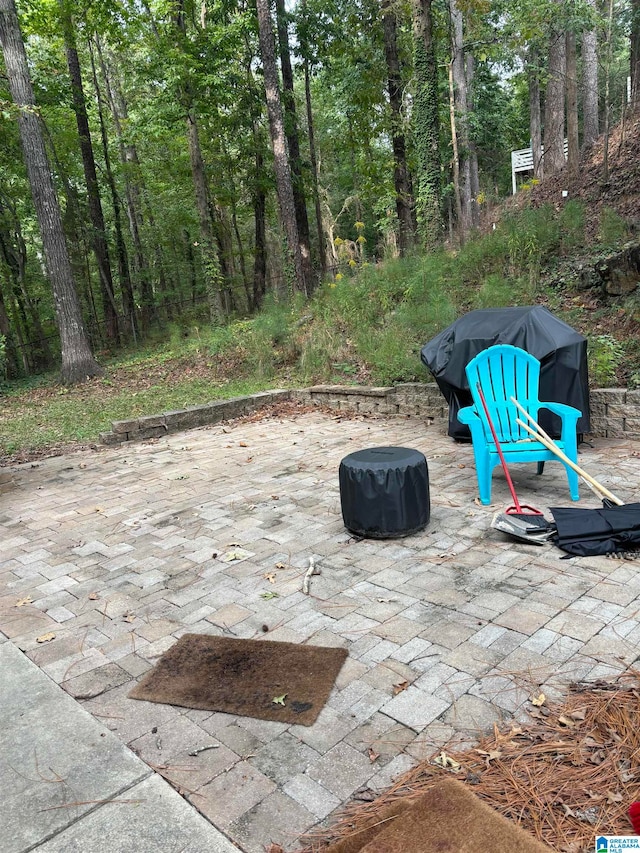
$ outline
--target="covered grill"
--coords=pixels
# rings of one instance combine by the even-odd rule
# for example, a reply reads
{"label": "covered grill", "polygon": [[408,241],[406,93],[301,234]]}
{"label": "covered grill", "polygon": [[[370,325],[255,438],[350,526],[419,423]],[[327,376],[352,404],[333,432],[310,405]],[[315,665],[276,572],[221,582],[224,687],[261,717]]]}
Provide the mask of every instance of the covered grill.
{"label": "covered grill", "polygon": [[[581,434],[589,432],[589,398],[586,338],[541,306],[528,306],[477,310],[464,315],[426,344],[421,351],[421,359],[431,372],[449,405],[449,434],[458,440],[469,440],[469,428],[458,421],[457,414],[460,409],[473,403],[465,372],[465,365],[478,353],[495,344],[510,344],[528,352],[541,362],[539,399],[543,401],[551,401],[569,404],[583,412],[576,429]],[[555,437],[559,436],[560,419],[541,409],[539,418],[542,428]]]}

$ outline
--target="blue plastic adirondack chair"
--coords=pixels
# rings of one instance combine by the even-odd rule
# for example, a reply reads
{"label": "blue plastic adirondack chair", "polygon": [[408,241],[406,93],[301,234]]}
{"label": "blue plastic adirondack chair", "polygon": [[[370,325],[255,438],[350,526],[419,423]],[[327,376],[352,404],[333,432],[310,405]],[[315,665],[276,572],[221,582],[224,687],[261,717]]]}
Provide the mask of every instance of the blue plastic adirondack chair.
{"label": "blue plastic adirondack chair", "polygon": [[[561,439],[556,443],[570,460],[577,464],[577,422],[582,413],[572,406],[555,402],[542,402],[538,400],[539,388],[540,362],[526,351],[510,345],[496,345],[484,350],[472,359],[465,368],[474,404],[459,411],[457,416],[460,421],[470,427],[475,459],[480,500],[484,506],[491,503],[491,485],[493,469],[500,461],[477,389],[480,384],[507,466],[516,462],[538,462],[538,473],[542,473],[545,461],[561,461],[541,443],[530,439],[529,434],[516,423],[516,418],[526,420],[509,398],[514,397],[537,422],[539,408],[548,409],[562,419]],[[565,464],[572,500],[579,500],[578,474]]]}

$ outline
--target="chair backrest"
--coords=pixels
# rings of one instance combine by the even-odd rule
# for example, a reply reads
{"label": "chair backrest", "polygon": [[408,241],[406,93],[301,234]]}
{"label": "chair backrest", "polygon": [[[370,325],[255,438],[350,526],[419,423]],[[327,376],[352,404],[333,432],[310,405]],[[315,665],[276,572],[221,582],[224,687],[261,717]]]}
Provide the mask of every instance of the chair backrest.
{"label": "chair backrest", "polygon": [[523,418],[509,398],[514,397],[529,413],[534,419],[538,420],[540,362],[524,350],[510,345],[495,345],[481,352],[467,364],[465,370],[476,409],[483,423],[487,441],[492,443],[492,436],[477,388],[478,383],[482,389],[492,421],[500,442],[512,442],[528,438],[528,434],[516,422],[516,418]]}

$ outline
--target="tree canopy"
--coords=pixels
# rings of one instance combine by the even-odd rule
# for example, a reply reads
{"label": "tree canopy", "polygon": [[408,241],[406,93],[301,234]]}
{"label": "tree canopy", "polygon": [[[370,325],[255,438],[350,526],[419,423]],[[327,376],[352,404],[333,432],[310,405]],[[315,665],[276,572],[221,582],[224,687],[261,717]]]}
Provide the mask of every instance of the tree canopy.
{"label": "tree canopy", "polygon": [[15,100],[14,70],[7,52],[0,87],[0,363],[7,376],[19,376],[60,364],[66,337],[55,277],[47,260],[49,234],[34,202],[20,122],[28,115],[40,131],[68,257],[68,280],[88,348],[83,371],[67,373],[68,382],[89,374],[91,355],[133,342],[176,321],[221,322],[258,310],[267,292],[282,300],[299,291],[308,296],[323,280],[353,274],[365,263],[427,248],[445,240],[464,241],[487,205],[511,192],[510,150],[533,145],[536,176],[565,168],[563,145],[567,134],[571,160],[638,98],[640,26],[637,0],[399,0],[303,0],[291,5],[260,0],[14,0],[1,0],[3,16],[15,9],[27,58],[34,103],[26,105]]}

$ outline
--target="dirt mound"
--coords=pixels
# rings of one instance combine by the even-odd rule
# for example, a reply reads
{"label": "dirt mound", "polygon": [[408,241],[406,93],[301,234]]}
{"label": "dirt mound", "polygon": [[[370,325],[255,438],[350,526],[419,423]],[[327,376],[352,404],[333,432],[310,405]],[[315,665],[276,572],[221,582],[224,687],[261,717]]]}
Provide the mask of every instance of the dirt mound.
{"label": "dirt mound", "polygon": [[603,168],[605,144],[604,135],[600,136],[593,145],[582,153],[578,171],[572,174],[566,169],[557,175],[547,178],[526,195],[535,207],[548,203],[559,205],[563,203],[563,190],[569,194],[565,198],[582,200],[587,206],[587,236],[595,236],[603,209],[610,208],[614,210],[627,221],[633,230],[640,231],[640,109],[627,111],[622,121],[611,130],[608,148],[608,179],[604,181]]}

